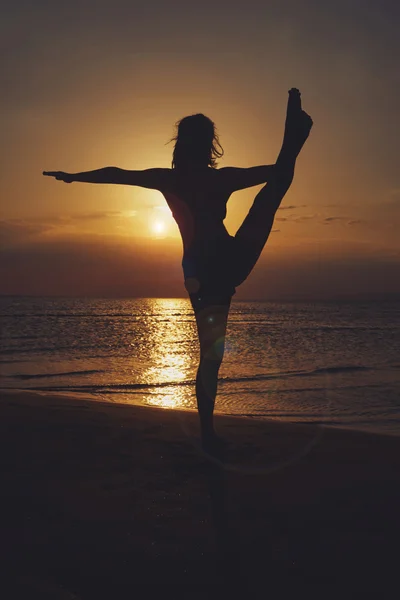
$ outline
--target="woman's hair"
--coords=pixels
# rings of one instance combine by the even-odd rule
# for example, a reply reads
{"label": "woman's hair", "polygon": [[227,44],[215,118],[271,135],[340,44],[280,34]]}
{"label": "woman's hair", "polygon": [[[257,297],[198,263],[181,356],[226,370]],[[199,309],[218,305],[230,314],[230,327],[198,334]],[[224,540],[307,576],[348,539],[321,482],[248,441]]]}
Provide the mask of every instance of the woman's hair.
{"label": "woman's hair", "polygon": [[214,123],[209,118],[202,114],[195,114],[183,118],[176,123],[177,131],[176,136],[169,141],[175,141],[172,162],[172,169],[183,165],[194,164],[208,166],[215,168],[217,164],[216,159],[221,157],[224,152],[220,144]]}

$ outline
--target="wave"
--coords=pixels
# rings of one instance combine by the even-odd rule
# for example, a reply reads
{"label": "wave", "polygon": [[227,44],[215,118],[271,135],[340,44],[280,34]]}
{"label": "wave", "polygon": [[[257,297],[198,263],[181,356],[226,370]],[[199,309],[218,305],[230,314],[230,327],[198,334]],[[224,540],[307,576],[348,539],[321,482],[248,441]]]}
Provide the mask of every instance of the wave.
{"label": "wave", "polygon": [[359,371],[374,371],[371,367],[352,365],[346,365],[348,366],[343,366],[319,368],[309,371],[292,371],[281,373],[277,373],[265,375],[261,374],[250,377],[231,378],[227,377],[220,380],[221,383],[226,382],[239,382],[277,379],[295,377],[304,377],[316,375],[322,375],[332,373]]}
{"label": "wave", "polygon": [[[375,370],[369,367],[351,365],[343,366],[320,368],[309,371],[298,371],[238,377],[225,377],[219,379],[219,385],[223,386],[230,383],[252,382],[301,377],[319,376],[333,373],[365,371],[371,371]],[[99,385],[93,384],[74,386],[65,385],[61,386],[42,387],[30,388],[40,390],[50,389],[59,391],[66,390],[96,391],[113,393],[113,391],[130,391],[134,394],[135,390],[154,389],[164,387],[172,387],[193,386],[196,380],[183,380],[181,381],[167,381],[148,383],[135,383],[103,384]],[[40,375],[18,375],[20,379],[47,377],[53,377],[67,375],[97,373],[102,371],[84,371],[68,373]]]}
{"label": "wave", "polygon": [[105,370],[82,370],[80,371],[75,371],[56,373],[50,373],[28,374],[16,374],[8,377],[10,378],[24,380],[36,379],[69,376],[85,375],[92,374],[105,373]]}
{"label": "wave", "polygon": [[316,369],[309,373],[333,373],[341,372],[364,371],[373,371],[375,368],[358,365],[350,365],[346,366],[328,367]]}
{"label": "wave", "polygon": [[[281,388],[279,390],[271,389],[267,392],[270,394],[278,391],[280,396],[287,394],[292,394],[297,392],[306,393],[312,393],[323,390],[328,390],[330,395],[345,392],[343,391],[353,390],[361,388],[371,388],[382,389],[383,385],[380,383],[359,383],[361,384],[335,386],[335,388],[325,387],[309,387],[311,388],[303,387]],[[246,390],[246,395],[261,395],[265,393],[265,390],[251,389],[253,390]],[[228,392],[230,396],[243,394],[243,389],[238,389],[240,390]]]}
{"label": "wave", "polygon": [[272,330],[287,330],[299,332],[326,332],[349,331],[358,331],[356,332],[365,331],[392,331],[399,328],[390,324],[386,326],[360,325],[336,326],[323,325],[303,326],[298,326],[294,327],[292,324],[288,325],[284,323],[280,323],[275,320],[268,321],[264,319],[236,319],[233,317],[230,321],[231,326],[241,325],[242,324],[258,326]]}
{"label": "wave", "polygon": [[162,387],[170,387],[191,386],[195,384],[195,380],[187,380],[179,382],[174,381],[170,382],[147,383],[127,384],[109,384],[97,385],[93,384],[83,385],[71,385],[40,387],[31,387],[30,389],[43,390],[47,390],[61,391],[65,390],[88,391],[108,392],[113,393],[109,390],[124,391],[129,390],[131,391],[145,389],[156,389]]}
{"label": "wave", "polygon": [[[29,355],[30,360],[32,356],[53,353],[58,353],[67,350],[71,350],[70,344],[65,346],[49,346],[37,348],[27,348],[21,349],[17,347],[12,348],[0,349],[0,355]],[[91,344],[83,345],[84,344],[73,347],[75,351],[80,350],[86,350],[99,349],[99,344]],[[105,348],[108,346],[104,345],[103,347]]]}
{"label": "wave", "polygon": [[7,337],[7,341],[12,340],[26,340],[39,339],[39,336],[37,335],[28,335],[23,334],[19,335],[11,335]]}
{"label": "wave", "polygon": [[[89,318],[93,319],[114,318],[138,319],[152,317],[166,317],[165,313],[100,313],[96,314],[92,313],[68,313],[62,312],[56,313],[40,312],[38,313],[18,313],[0,314],[0,319],[17,318],[39,318],[43,319],[52,318]],[[172,313],[167,315],[169,317],[177,317],[186,316],[190,311],[188,310],[181,313]]]}
{"label": "wave", "polygon": [[[19,359],[0,359],[0,364],[13,364],[22,362],[24,362]],[[1,373],[0,375],[1,377]]]}
{"label": "wave", "polygon": [[335,427],[368,432],[378,434],[387,434],[396,436],[400,436],[400,422],[398,418],[386,418],[379,414],[375,415],[375,421],[371,423],[371,418],[366,418],[355,414],[349,415],[345,413],[338,415],[321,415],[297,413],[239,413],[231,412],[223,414],[229,416],[244,417],[256,419],[280,421],[295,424],[300,422],[304,425],[314,426]]}

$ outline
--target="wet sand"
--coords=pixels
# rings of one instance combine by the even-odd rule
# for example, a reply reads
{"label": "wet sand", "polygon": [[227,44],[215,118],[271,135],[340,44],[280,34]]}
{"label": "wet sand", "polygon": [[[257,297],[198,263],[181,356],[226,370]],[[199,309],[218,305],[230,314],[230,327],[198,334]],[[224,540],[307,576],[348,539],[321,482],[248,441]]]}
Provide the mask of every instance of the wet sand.
{"label": "wet sand", "polygon": [[62,396],[3,391],[0,400],[1,454],[1,598],[99,599],[152,598],[284,598],[303,597],[334,598],[396,598],[400,592],[397,574],[400,532],[400,438],[295,424],[287,424],[232,417],[217,417],[218,432],[229,442],[221,462],[209,458],[199,449],[196,413],[101,403]]}

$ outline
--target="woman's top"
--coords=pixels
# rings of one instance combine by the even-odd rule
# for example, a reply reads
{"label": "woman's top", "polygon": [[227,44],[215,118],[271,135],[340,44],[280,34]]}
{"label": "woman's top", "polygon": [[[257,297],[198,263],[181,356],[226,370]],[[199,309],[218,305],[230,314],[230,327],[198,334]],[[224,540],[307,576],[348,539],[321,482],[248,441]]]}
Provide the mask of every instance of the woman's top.
{"label": "woman's top", "polygon": [[234,294],[234,288],[228,276],[229,261],[234,239],[230,236],[223,223],[226,216],[226,205],[231,194],[228,178],[224,169],[203,168],[181,171],[177,169],[171,169],[162,192],[178,225],[183,240],[183,256],[182,263],[186,287],[190,293],[218,291],[222,289]]}

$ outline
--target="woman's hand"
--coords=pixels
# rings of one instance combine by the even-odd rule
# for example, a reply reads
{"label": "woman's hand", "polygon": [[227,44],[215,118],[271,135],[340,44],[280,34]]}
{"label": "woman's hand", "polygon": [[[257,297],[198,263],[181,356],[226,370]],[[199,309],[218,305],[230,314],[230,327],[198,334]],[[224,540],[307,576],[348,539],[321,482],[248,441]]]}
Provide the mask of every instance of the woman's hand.
{"label": "woman's hand", "polygon": [[50,176],[55,178],[56,180],[63,181],[66,183],[70,183],[74,180],[72,174],[66,173],[61,171],[55,172],[53,171],[49,172],[43,171],[43,175],[46,176]]}

